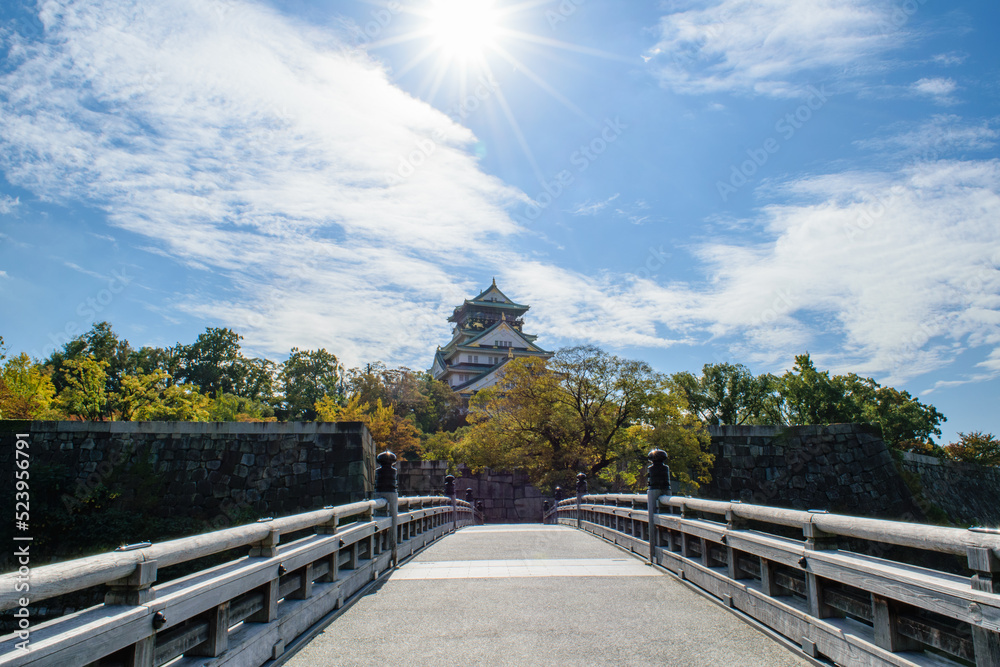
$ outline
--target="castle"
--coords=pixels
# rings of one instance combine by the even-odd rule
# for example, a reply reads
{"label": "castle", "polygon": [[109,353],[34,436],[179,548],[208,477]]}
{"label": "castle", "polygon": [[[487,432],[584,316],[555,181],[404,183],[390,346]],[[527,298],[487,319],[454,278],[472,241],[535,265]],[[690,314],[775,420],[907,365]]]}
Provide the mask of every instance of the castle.
{"label": "castle", "polygon": [[437,349],[430,372],[437,379],[448,384],[456,392],[468,398],[478,390],[496,383],[503,367],[509,360],[522,357],[549,358],[554,355],[533,343],[538,336],[522,333],[523,317],[530,306],[515,303],[500,291],[494,279],[490,287],[472,299],[455,308],[448,321],[454,323],[452,340]]}

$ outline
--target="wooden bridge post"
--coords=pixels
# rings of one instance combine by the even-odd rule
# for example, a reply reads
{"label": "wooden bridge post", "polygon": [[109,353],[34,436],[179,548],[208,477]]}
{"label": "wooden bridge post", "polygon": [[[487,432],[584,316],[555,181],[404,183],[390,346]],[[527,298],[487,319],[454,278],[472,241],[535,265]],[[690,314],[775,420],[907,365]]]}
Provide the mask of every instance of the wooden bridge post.
{"label": "wooden bridge post", "polygon": [[659,496],[664,495],[670,495],[669,467],[665,463],[667,456],[666,451],[655,449],[648,453],[647,457],[650,463],[647,469],[647,501],[649,557],[650,564],[655,564],[657,560],[657,549],[660,545],[659,532],[656,520],[656,516],[659,510]]}
{"label": "wooden bridge post", "polygon": [[581,472],[577,474],[576,494],[576,522],[578,530],[582,528],[582,503],[584,495],[587,493],[587,487],[586,474]]}
{"label": "wooden bridge post", "polygon": [[450,498],[452,513],[452,530],[457,529],[458,514],[457,511],[457,497],[455,485],[455,476],[448,474],[445,478],[445,495]]}
{"label": "wooden bridge post", "polygon": [[395,567],[398,562],[398,546],[397,542],[398,518],[398,486],[397,471],[394,465],[397,459],[396,455],[390,451],[386,451],[375,457],[379,467],[376,471],[375,480],[376,497],[386,500],[387,504],[386,508],[391,519],[390,543],[391,555],[391,567]]}
{"label": "wooden bridge post", "polygon": [[156,580],[158,563],[154,560],[137,563],[135,571],[127,577],[108,583],[109,590],[105,595],[105,605],[136,605],[148,603],[155,598],[155,592],[151,587]]}
{"label": "wooden bridge post", "polygon": [[[740,567],[738,561],[742,553],[726,543],[726,548],[728,552],[728,563],[729,575],[731,579],[736,580],[750,578],[750,576]],[[729,531],[746,529],[747,522],[736,515],[731,508],[726,513],[727,529]]]}
{"label": "wooden bridge post", "polygon": [[559,525],[559,505],[563,498],[563,491],[561,486],[556,486],[554,490],[555,513],[554,518],[554,523]]}
{"label": "wooden bridge post", "polygon": [[[995,574],[1000,571],[1000,563],[992,549],[984,547],[967,547],[967,553],[969,568],[975,572],[971,580],[971,586],[975,590],[991,593],[1000,593],[1000,583]],[[1000,664],[1000,634],[972,623],[973,640],[976,666],[995,665]]]}
{"label": "wooden bridge post", "polygon": [[[805,579],[808,601],[811,615],[817,618],[825,618],[838,615],[833,608],[824,602],[824,580],[807,569],[808,560],[804,556]],[[811,517],[809,522],[803,524],[803,533],[806,540],[805,549],[810,550],[836,550],[838,546],[836,536],[828,534],[818,529],[812,522]],[[826,511],[810,510],[811,513],[826,513]]]}

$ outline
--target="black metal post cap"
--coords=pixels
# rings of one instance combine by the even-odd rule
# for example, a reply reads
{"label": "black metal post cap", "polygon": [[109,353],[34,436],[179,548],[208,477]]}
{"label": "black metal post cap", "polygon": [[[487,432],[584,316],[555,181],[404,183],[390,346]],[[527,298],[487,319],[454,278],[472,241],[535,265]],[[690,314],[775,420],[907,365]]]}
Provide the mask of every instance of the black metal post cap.
{"label": "black metal post cap", "polygon": [[472,503],[473,497],[473,491],[470,487],[465,490],[465,498],[466,502]]}
{"label": "black metal post cap", "polygon": [[449,474],[445,478],[445,495],[450,496],[454,496],[456,492],[455,487],[455,477]]}
{"label": "black metal post cap", "polygon": [[388,493],[398,492],[397,471],[394,464],[397,460],[396,455],[390,451],[381,452],[375,459],[379,466],[375,475],[375,492]]}
{"label": "black metal post cap", "polygon": [[586,474],[581,472],[577,474],[577,480],[576,489],[578,494],[585,494],[587,491],[587,487]]}
{"label": "black metal post cap", "polygon": [[561,487],[560,486],[556,486],[554,490],[554,497],[556,501],[557,502],[563,499],[563,491]]}
{"label": "black metal post cap", "polygon": [[650,451],[647,457],[650,463],[647,469],[647,479],[649,488],[659,490],[666,493],[670,492],[670,475],[669,468],[666,464],[667,456],[666,452],[660,449],[655,449]]}

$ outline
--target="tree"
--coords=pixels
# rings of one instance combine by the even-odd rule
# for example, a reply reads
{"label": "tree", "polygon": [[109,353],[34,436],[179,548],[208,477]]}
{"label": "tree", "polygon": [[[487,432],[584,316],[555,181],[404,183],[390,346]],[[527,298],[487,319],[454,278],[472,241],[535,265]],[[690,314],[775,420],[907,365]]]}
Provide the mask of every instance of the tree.
{"label": "tree", "polygon": [[831,379],[828,371],[817,371],[808,353],[795,356],[795,364],[792,370],[781,376],[778,391],[782,399],[782,413],[785,423],[795,425],[828,424],[854,421],[856,412],[854,404],[845,401],[846,384]]}
{"label": "tree", "polygon": [[68,375],[74,373],[76,367],[66,364],[70,361],[80,361],[88,357],[105,364],[105,392],[108,394],[119,391],[122,377],[133,372],[134,353],[127,340],[122,339],[114,332],[110,323],[103,321],[93,325],[90,331],[66,343],[61,351],[54,352],[44,364],[51,369],[51,377],[57,392],[62,392],[69,384]]}
{"label": "tree", "polygon": [[865,406],[863,413],[865,421],[881,424],[884,441],[899,448],[903,448],[904,443],[921,442],[926,443],[932,435],[941,436],[940,424],[947,418],[932,405],[925,405],[905,391],[900,391],[890,387],[878,387],[874,393],[874,400]]}
{"label": "tree", "polygon": [[[715,456],[709,453],[710,437],[703,424],[688,407],[684,391],[668,382],[651,397],[648,413],[648,422],[652,427],[651,431],[645,431],[647,443],[642,443],[643,449],[637,452],[643,464],[647,464],[646,455],[651,448],[662,449],[667,453],[667,462],[673,475],[681,482],[694,489],[711,481],[711,471]],[[638,487],[646,480],[640,478]]]}
{"label": "tree", "polygon": [[992,433],[984,433],[980,431],[975,431],[968,433],[959,433],[959,441],[948,445],[944,447],[946,456],[955,461],[976,463],[981,465],[994,466],[1000,465],[1000,439],[995,438]]}
{"label": "tree", "polygon": [[56,405],[62,412],[71,417],[76,417],[82,420],[103,421],[108,414],[107,368],[110,362],[104,360],[97,361],[92,355],[81,359],[70,358],[63,361],[65,387],[56,397]]}
{"label": "tree", "polygon": [[346,387],[349,394],[358,394],[363,402],[373,405],[379,400],[388,405],[392,405],[396,414],[411,417],[416,425],[426,434],[440,430],[453,430],[465,424],[464,406],[461,398],[446,385],[424,372],[416,372],[404,367],[389,369],[380,361],[361,368],[351,369],[347,374]]}
{"label": "tree", "polygon": [[[28,420],[49,417],[51,403],[55,394],[55,390],[50,378],[39,365],[32,362],[27,354],[23,353],[6,361],[0,372],[0,419],[23,419]],[[0,360],[5,359],[4,355],[0,352]]]}
{"label": "tree", "polygon": [[284,403],[290,419],[310,419],[315,413],[315,403],[325,396],[339,397],[343,392],[343,369],[337,357],[323,348],[311,351],[292,348],[288,360],[284,362],[278,377],[284,394]]}
{"label": "tree", "polygon": [[648,401],[658,384],[658,378],[646,363],[618,358],[591,345],[560,350],[549,366],[544,360],[533,358],[516,359],[505,364],[499,383],[477,393],[470,402],[468,448],[478,465],[524,468],[535,484],[546,486],[569,482],[577,472],[587,472],[592,478],[627,454],[627,428],[642,420]]}
{"label": "tree", "polygon": [[181,362],[177,377],[178,381],[196,385],[204,394],[213,395],[220,393],[235,393],[237,382],[239,363],[242,357],[239,342],[243,337],[228,328],[209,328],[199,335],[195,342],[187,346],[180,346]]}
{"label": "tree", "polygon": [[871,378],[865,378],[854,374],[830,376],[828,371],[817,371],[808,354],[797,356],[793,371],[786,372],[779,380],[777,386],[779,423],[788,425],[857,422],[877,423],[881,426],[884,440],[893,447],[905,449],[922,448],[931,436],[941,434],[939,426],[947,418],[931,405],[925,405],[908,393],[891,387],[884,387]]}
{"label": "tree", "polygon": [[374,406],[362,401],[359,394],[353,394],[344,405],[340,405],[332,396],[326,396],[316,403],[317,421],[343,422],[348,421],[360,421],[366,424],[377,446],[392,451],[399,456],[411,460],[419,460],[423,451],[420,440],[420,434],[411,419],[395,414],[393,405],[383,405],[381,399],[377,399]]}
{"label": "tree", "polygon": [[179,373],[185,346],[178,344],[173,347],[167,348],[147,347],[145,346],[133,352],[129,364],[132,372],[148,374],[158,370],[163,371],[169,376],[168,382],[172,383]]}
{"label": "tree", "polygon": [[150,373],[142,373],[126,376],[122,379],[120,391],[113,394],[111,402],[114,406],[118,419],[122,421],[132,421],[140,414],[161,402],[163,392],[169,376],[165,371],[157,370]]}
{"label": "tree", "polygon": [[211,401],[208,413],[209,420],[214,421],[241,422],[255,422],[276,421],[273,407],[266,402],[240,397],[233,394],[220,394]]}
{"label": "tree", "polygon": [[208,421],[211,398],[199,392],[198,387],[192,384],[179,385],[175,384],[164,388],[157,401],[140,407],[136,412],[136,419],[144,421]]}
{"label": "tree", "polygon": [[756,424],[773,418],[773,376],[767,375],[755,376],[742,364],[704,364],[701,377],[697,378],[689,372],[676,373],[671,378],[674,386],[684,392],[689,407],[705,424],[718,425]]}

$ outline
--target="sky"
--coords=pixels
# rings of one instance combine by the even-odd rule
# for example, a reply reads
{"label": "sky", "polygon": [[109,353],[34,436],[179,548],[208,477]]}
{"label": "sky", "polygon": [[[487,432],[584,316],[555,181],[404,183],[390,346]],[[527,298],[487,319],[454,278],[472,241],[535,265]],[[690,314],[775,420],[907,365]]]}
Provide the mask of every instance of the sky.
{"label": "sky", "polygon": [[450,310],[496,281],[509,298],[531,306],[524,326],[546,350],[590,343],[670,373],[722,362],[742,363],[756,373],[782,373],[807,351],[819,368],[874,377],[934,405],[948,417],[940,443],[975,429],[1000,433],[1000,55],[995,40],[1000,4],[984,0],[674,0],[669,2],[429,0],[381,2],[306,0],[9,0],[0,5],[0,330],[9,350],[42,358],[103,319],[135,347],[190,343],[207,327],[230,327],[244,336],[244,353],[282,361],[292,347],[329,349],[350,367],[375,360],[425,370],[450,335]]}

